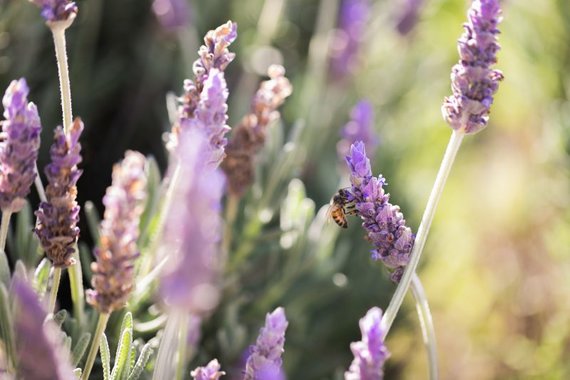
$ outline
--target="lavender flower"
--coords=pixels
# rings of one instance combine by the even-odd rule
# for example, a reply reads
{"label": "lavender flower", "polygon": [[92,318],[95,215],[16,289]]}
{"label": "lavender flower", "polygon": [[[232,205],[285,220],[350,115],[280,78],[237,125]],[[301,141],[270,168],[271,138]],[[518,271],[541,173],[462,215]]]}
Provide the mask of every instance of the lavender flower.
{"label": "lavender flower", "polygon": [[364,142],[367,152],[372,156],[374,156],[374,152],[379,143],[379,139],[374,131],[374,110],[372,105],[369,101],[363,100],[355,105],[351,112],[351,119],[344,127],[341,132],[342,139],[337,145],[338,155],[344,159],[349,153],[350,147],[354,142],[359,140]]}
{"label": "lavender flower", "polygon": [[38,219],[34,231],[38,237],[47,256],[55,267],[67,267],[75,263],[72,257],[80,229],[76,226],[79,220],[79,212],[80,208],[76,201],[77,190],[76,183],[83,172],[76,167],[81,161],[79,138],[83,130],[83,124],[80,119],[76,118],[67,136],[61,127],[56,128],[54,142],[50,150],[51,162],[44,170],[49,182],[46,191],[47,202],[41,202],[39,209],[35,213]]}
{"label": "lavender flower", "polygon": [[50,321],[44,322],[46,318],[46,313],[39,303],[37,295],[29,285],[21,279],[15,278],[12,283],[11,289],[14,295],[16,308],[14,322],[16,347],[17,351],[17,379],[49,380],[75,380],[68,353],[61,345],[60,334],[56,325]]}
{"label": "lavender flower", "polygon": [[284,351],[285,333],[288,324],[283,307],[279,307],[271,313],[267,314],[265,325],[260,331],[256,344],[251,347],[250,355],[247,361],[243,380],[275,380],[284,378],[281,370],[282,362],[281,356]]}
{"label": "lavender flower", "polygon": [[177,29],[184,28],[190,24],[191,14],[191,10],[190,5],[187,0],[153,0],[152,9],[163,28],[169,31],[174,31]]}
{"label": "lavender flower", "polygon": [[226,373],[220,370],[220,365],[217,359],[213,359],[204,367],[199,367],[195,369],[195,370],[191,372],[191,376],[196,380],[217,380]]}
{"label": "lavender flower", "polygon": [[75,18],[78,11],[78,9],[75,3],[68,0],[29,0],[41,8],[41,16],[48,22],[67,21],[71,20]]}
{"label": "lavender flower", "polygon": [[493,96],[497,91],[499,83],[503,78],[503,74],[498,70],[490,69],[491,65],[497,62],[496,54],[500,47],[497,42],[498,24],[502,20],[499,0],[474,0],[468,13],[468,21],[464,26],[465,32],[458,41],[460,60],[452,69],[452,96],[445,98],[442,108],[443,117],[454,130],[463,130],[468,134],[473,134],[485,128],[488,122],[490,108],[493,102]]}
{"label": "lavender flower", "polygon": [[371,11],[370,0],[343,0],[340,9],[338,27],[332,48],[331,55],[330,69],[333,77],[340,80],[344,78],[354,70],[357,63],[358,54],[368,18]]}
{"label": "lavender flower", "polygon": [[292,91],[292,87],[289,81],[285,76],[285,69],[281,66],[273,65],[268,68],[269,80],[262,82],[252,102],[250,113],[244,117],[239,125],[235,127],[231,139],[226,148],[226,157],[222,163],[222,167],[228,179],[229,192],[240,197],[254,181],[254,156],[263,146],[265,142],[266,130],[270,124],[278,119],[280,115],[276,108],[281,106]]}
{"label": "lavender flower", "polygon": [[366,316],[361,319],[359,323],[362,334],[362,341],[351,343],[351,350],[354,355],[354,359],[345,375],[345,380],[381,380],[383,377],[383,367],[384,363],[389,356],[389,353],[384,343],[383,337],[384,333],[381,324],[382,310],[374,306],[367,312]]}
{"label": "lavender flower", "polygon": [[372,259],[381,260],[389,269],[393,270],[391,277],[392,281],[399,282],[405,267],[408,263],[414,240],[414,236],[410,228],[406,226],[405,221],[399,207],[389,203],[389,195],[384,192],[383,187],[386,183],[382,176],[376,177],[372,176],[370,162],[366,155],[365,147],[363,142],[359,141],[351,146],[350,153],[346,158],[351,174],[350,178],[352,185],[350,192],[350,201],[354,201],[357,214],[364,220],[362,225],[367,232],[367,237],[376,248],[372,251]]}
{"label": "lavender flower", "polygon": [[6,120],[2,121],[2,132],[0,136],[0,208],[4,211],[18,212],[24,205],[25,199],[28,194],[37,174],[35,164],[37,159],[40,142],[41,125],[36,106],[32,102],[28,103],[27,98],[29,89],[24,78],[11,82],[3,98],[4,116]]}
{"label": "lavender flower", "polygon": [[224,179],[220,171],[209,163],[209,152],[207,140],[199,130],[191,130],[182,134],[178,152],[180,159],[179,178],[173,194],[173,202],[165,228],[161,248],[170,258],[163,273],[160,285],[160,293],[168,306],[196,315],[205,315],[212,311],[219,301],[219,287],[220,253],[218,245],[222,227],[220,213]]}
{"label": "lavender flower", "polygon": [[400,3],[403,3],[397,17],[396,30],[402,35],[406,35],[414,28],[418,21],[420,11],[422,7],[424,0],[401,0]]}
{"label": "lavender flower", "polygon": [[94,250],[97,262],[92,264],[93,277],[92,282],[93,290],[87,290],[87,301],[102,313],[109,313],[124,306],[127,299],[134,286],[134,278],[133,265],[134,261],[139,255],[136,244],[139,233],[138,229],[139,221],[143,208],[142,202],[146,196],[145,192],[146,180],[144,168],[145,164],[145,157],[138,152],[128,151],[121,163],[113,166],[112,185],[108,187],[103,202],[105,206],[104,218],[100,227],[100,238],[99,247]]}

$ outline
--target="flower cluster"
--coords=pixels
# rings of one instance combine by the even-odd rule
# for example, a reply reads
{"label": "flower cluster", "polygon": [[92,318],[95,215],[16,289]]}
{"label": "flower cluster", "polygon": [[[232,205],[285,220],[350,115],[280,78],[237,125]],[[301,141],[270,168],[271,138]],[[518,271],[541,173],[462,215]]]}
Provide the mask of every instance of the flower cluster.
{"label": "flower cluster", "polygon": [[366,155],[365,147],[363,142],[359,141],[351,146],[349,155],[345,158],[351,173],[350,178],[351,184],[349,201],[354,202],[356,211],[363,221],[363,226],[367,232],[367,237],[376,248],[372,251],[372,259],[381,261],[392,271],[391,278],[394,282],[399,282],[405,267],[408,263],[414,240],[414,236],[410,228],[406,226],[405,220],[398,206],[389,203],[389,195],[384,192],[383,187],[386,183],[382,176],[374,177],[371,171],[370,162]]}
{"label": "flower cluster", "polygon": [[493,96],[498,89],[499,81],[503,79],[503,73],[489,67],[497,62],[496,54],[500,48],[497,42],[498,24],[501,20],[501,12],[499,0],[474,0],[468,14],[468,21],[464,26],[465,32],[458,41],[460,60],[452,69],[451,77],[453,95],[445,99],[442,108],[442,112],[445,119],[454,130],[463,130],[468,134],[473,134],[485,128],[488,122],[490,108],[493,102]]}
{"label": "flower cluster", "polygon": [[342,139],[337,145],[337,151],[339,156],[343,159],[348,155],[352,144],[357,141],[362,141],[365,145],[366,150],[372,158],[379,143],[379,139],[374,131],[374,110],[372,105],[369,101],[363,100],[355,105],[351,111],[351,119],[344,127],[341,132]]}
{"label": "flower cluster", "polygon": [[54,142],[50,150],[51,162],[44,170],[49,182],[46,191],[47,202],[41,202],[39,209],[35,213],[38,219],[34,231],[38,237],[47,256],[55,267],[66,267],[75,263],[72,257],[79,232],[78,224],[80,208],[76,201],[77,190],[76,183],[83,172],[76,167],[81,161],[79,138],[83,130],[83,124],[78,117],[71,127],[68,136],[64,133],[63,128],[58,127],[55,132]]}
{"label": "flower cluster", "polygon": [[381,309],[374,307],[367,312],[367,314],[359,322],[362,335],[362,341],[351,343],[351,350],[354,356],[354,359],[345,375],[345,380],[381,380],[383,377],[383,367],[384,363],[389,356],[389,353],[384,343],[384,334],[381,323],[382,313]]}
{"label": "flower cluster", "polygon": [[41,8],[41,16],[48,22],[66,21],[71,20],[75,17],[78,11],[77,5],[75,3],[68,0],[30,0],[34,3]]}
{"label": "flower cluster", "polygon": [[261,330],[255,345],[251,347],[250,354],[246,363],[245,372],[243,380],[274,379],[284,378],[281,371],[282,361],[281,356],[284,351],[285,333],[288,324],[283,307],[279,307],[271,313],[267,314],[265,325]]}
{"label": "flower cluster", "polygon": [[199,367],[195,369],[195,370],[191,372],[191,376],[196,380],[218,380],[221,376],[225,375],[225,372],[221,371],[219,362],[215,359],[209,362],[205,367]]}
{"label": "flower cluster", "polygon": [[230,141],[226,148],[226,157],[222,163],[222,167],[228,179],[229,192],[240,197],[254,181],[254,156],[264,145],[267,126],[278,119],[280,115],[277,110],[292,92],[292,87],[289,81],[285,76],[285,69],[281,66],[273,65],[268,68],[269,80],[262,82],[252,102],[250,113],[244,117],[239,125],[235,127]]}
{"label": "flower cluster", "polygon": [[11,82],[3,97],[4,115],[6,120],[2,121],[2,132],[0,136],[0,208],[4,211],[18,212],[23,206],[26,198],[36,177],[36,163],[40,141],[41,124],[36,106],[32,102],[28,103],[27,98],[29,91],[26,81],[22,78]]}
{"label": "flower cluster", "polygon": [[98,262],[92,264],[93,275],[92,280],[93,290],[87,290],[87,301],[102,313],[109,313],[123,306],[134,286],[134,261],[139,255],[137,245],[139,220],[143,209],[142,202],[146,195],[145,157],[141,154],[133,151],[128,151],[121,163],[114,166],[112,177],[112,185],[108,187],[103,202],[105,206],[104,219],[100,225],[101,235],[99,245],[94,252]]}

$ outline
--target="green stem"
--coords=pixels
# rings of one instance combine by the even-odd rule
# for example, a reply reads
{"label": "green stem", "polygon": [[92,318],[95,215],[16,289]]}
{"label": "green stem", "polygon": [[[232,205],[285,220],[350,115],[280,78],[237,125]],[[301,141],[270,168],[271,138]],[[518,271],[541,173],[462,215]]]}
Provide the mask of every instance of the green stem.
{"label": "green stem", "polygon": [[91,372],[99,348],[101,337],[103,334],[110,316],[110,313],[101,313],[99,316],[98,321],[95,332],[93,335],[91,346],[81,378],[81,380],[87,380]]}
{"label": "green stem", "polygon": [[39,172],[36,164],[35,163],[36,167],[35,169],[37,174],[35,179],[34,181],[37,192],[41,202],[47,202],[47,200],[44,187],[40,177]]}
{"label": "green stem", "polygon": [[231,245],[233,226],[237,215],[240,198],[237,196],[232,194],[228,194],[225,211],[225,222],[223,242],[222,248],[222,252],[223,258],[222,263],[226,264],[231,247]]}
{"label": "green stem", "polygon": [[10,272],[9,265],[7,257],[5,250],[6,241],[10,219],[12,212],[11,210],[2,210],[2,216],[0,228],[0,280],[8,287],[10,279]]}
{"label": "green stem", "polygon": [[425,245],[431,224],[440,198],[457,153],[460,147],[465,134],[462,130],[458,131],[453,130],[452,134],[445,153],[442,162],[429,198],[418,230],[410,257],[410,261],[406,267],[402,278],[390,302],[382,319],[384,327],[384,338],[388,333],[399,310],[412,281],[413,276],[417,268],[423,249]]}
{"label": "green stem", "polygon": [[58,267],[54,267],[52,273],[52,285],[49,297],[48,306],[48,313],[54,313],[57,296],[61,278],[62,268]]}
{"label": "green stem", "polygon": [[52,32],[54,43],[58,70],[60,86],[61,101],[63,118],[63,124],[64,132],[67,134],[71,125],[72,117],[72,111],[71,92],[66,47],[65,30],[71,24],[64,21],[60,22],[54,22],[49,25]]}
{"label": "green stem", "polygon": [[162,337],[157,355],[155,366],[152,379],[154,380],[173,379],[175,375],[175,364],[177,370],[181,363],[173,364],[173,359],[176,355],[180,341],[179,337],[179,333],[183,324],[187,324],[187,320],[186,315],[174,311],[169,317]]}
{"label": "green stem", "polygon": [[186,367],[187,351],[187,344],[186,344],[188,329],[188,318],[184,318],[181,325],[178,330],[179,330],[178,349],[177,351],[178,355],[178,360],[176,370],[176,375],[175,380],[183,380],[184,376],[184,372]]}
{"label": "green stem", "polygon": [[412,279],[411,288],[414,297],[416,301],[416,307],[422,331],[423,340],[427,351],[429,368],[430,380],[438,380],[438,369],[437,348],[435,331],[428,301],[424,289],[418,276],[414,274]]}
{"label": "green stem", "polygon": [[78,322],[82,327],[85,321],[84,310],[84,295],[83,280],[81,262],[80,256],[78,251],[77,242],[74,246],[74,254],[75,264],[68,268],[68,272],[73,306],[74,315]]}

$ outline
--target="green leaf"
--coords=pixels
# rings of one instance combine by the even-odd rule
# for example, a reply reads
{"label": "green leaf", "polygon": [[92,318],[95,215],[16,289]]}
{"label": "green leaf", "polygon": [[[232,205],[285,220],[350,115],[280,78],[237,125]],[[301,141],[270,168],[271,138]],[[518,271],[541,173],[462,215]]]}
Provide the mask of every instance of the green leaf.
{"label": "green leaf", "polygon": [[60,329],[62,325],[67,317],[67,313],[68,314],[66,310],[62,309],[55,313],[53,317],[53,321],[57,324]]}
{"label": "green leaf", "polygon": [[44,258],[39,264],[36,269],[34,275],[34,288],[41,299],[47,290],[49,279],[49,273],[51,268],[51,264],[48,258]]}
{"label": "green leaf", "polygon": [[15,347],[13,327],[13,321],[11,311],[9,295],[7,290],[3,283],[0,283],[0,337],[2,338],[8,359],[13,364],[16,352]]}
{"label": "green leaf", "polygon": [[113,369],[111,373],[111,380],[117,380],[121,379],[122,374],[125,370],[126,365],[129,358],[129,353],[132,343],[132,328],[133,324],[132,315],[130,312],[127,312],[123,320],[121,328],[121,336],[117,350],[115,356],[115,360]]}
{"label": "green leaf", "polygon": [[91,334],[86,332],[81,335],[81,336],[75,345],[72,352],[72,365],[77,366],[83,357],[89,345],[91,338]]}
{"label": "green leaf", "polygon": [[103,373],[103,379],[106,380],[110,380],[110,352],[108,342],[105,334],[103,333],[100,340],[100,355],[102,363]]}
{"label": "green leaf", "polygon": [[145,170],[147,174],[147,196],[143,213],[141,216],[139,225],[140,235],[138,241],[139,247],[144,247],[148,243],[149,229],[152,219],[156,216],[160,199],[161,191],[161,177],[158,165],[155,159],[152,156],[147,158]]}
{"label": "green leaf", "polygon": [[144,345],[138,359],[131,372],[127,380],[137,380],[143,372],[145,367],[153,352],[150,342]]}
{"label": "green leaf", "polygon": [[90,282],[92,275],[91,267],[92,257],[88,245],[82,241],[78,243],[80,258],[80,262],[82,267],[82,271],[85,281]]}
{"label": "green leaf", "polygon": [[92,201],[86,201],[84,205],[84,210],[86,217],[88,228],[95,244],[98,244],[100,238],[99,233],[100,217],[96,208]]}

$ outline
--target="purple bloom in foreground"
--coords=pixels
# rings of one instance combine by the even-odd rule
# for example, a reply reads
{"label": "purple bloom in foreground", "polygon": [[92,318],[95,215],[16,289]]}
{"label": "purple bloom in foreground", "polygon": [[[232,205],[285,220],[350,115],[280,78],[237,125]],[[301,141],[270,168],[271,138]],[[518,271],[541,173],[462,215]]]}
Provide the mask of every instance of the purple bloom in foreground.
{"label": "purple bloom in foreground", "polygon": [[345,158],[351,172],[351,181],[352,185],[350,189],[351,197],[355,204],[356,211],[363,221],[362,225],[367,232],[367,237],[376,248],[371,252],[373,260],[380,260],[392,271],[391,278],[396,283],[400,281],[404,268],[408,263],[414,240],[414,236],[410,228],[406,226],[405,220],[398,206],[389,203],[389,195],[384,192],[383,187],[386,183],[382,176],[374,177],[371,171],[370,162],[366,155],[365,147],[363,142],[359,141],[351,146],[350,154]]}
{"label": "purple bloom in foreground", "polygon": [[199,367],[195,369],[195,370],[191,372],[191,376],[196,380],[217,380],[226,373],[220,370],[220,365],[216,358],[212,360],[204,367]]}
{"label": "purple bloom in foreground", "polygon": [[112,185],[107,190],[103,200],[105,207],[104,219],[101,224],[99,245],[94,251],[97,262],[92,263],[92,285],[94,289],[87,291],[87,301],[102,313],[109,313],[123,307],[134,286],[134,261],[139,255],[137,247],[137,241],[139,234],[138,228],[146,192],[145,158],[142,154],[132,151],[127,151],[122,162],[113,166]]}
{"label": "purple bloom in foreground", "polygon": [[172,206],[165,226],[161,249],[164,254],[171,256],[163,272],[160,287],[160,292],[166,304],[170,307],[196,315],[207,315],[216,307],[219,299],[219,278],[221,263],[219,242],[222,230],[222,223],[220,214],[224,180],[222,173],[210,161],[210,155],[207,141],[199,129],[182,132],[178,152],[180,163],[177,185],[174,189]]}
{"label": "purple bloom in foreground", "polygon": [[245,369],[244,380],[272,380],[285,379],[281,369],[282,363],[281,355],[284,351],[285,333],[288,324],[283,307],[279,307],[266,316],[265,326],[261,329],[255,345],[251,347],[250,354],[247,360]]}
{"label": "purple bloom in foreground", "polygon": [[68,0],[29,0],[34,3],[41,8],[41,16],[48,22],[52,22],[70,20],[76,16],[78,9],[75,3]]}
{"label": "purple bloom in foreground", "polygon": [[191,9],[188,0],[153,0],[152,9],[163,28],[167,30],[173,31],[177,29],[186,27],[190,24],[191,14]]}
{"label": "purple bloom in foreground", "polygon": [[71,257],[74,252],[74,246],[79,234],[78,222],[80,208],[76,201],[77,190],[76,183],[83,172],[76,167],[81,161],[79,138],[83,130],[83,124],[80,119],[76,118],[67,136],[64,132],[62,127],[58,127],[55,132],[54,142],[50,150],[51,163],[46,166],[45,171],[49,183],[46,189],[47,202],[41,202],[39,209],[35,213],[38,219],[34,231],[38,237],[47,256],[55,267],[68,267],[76,261]]}
{"label": "purple bloom in foreground", "polygon": [[0,135],[0,208],[4,211],[10,211],[15,212],[20,211],[23,205],[37,174],[36,169],[36,163],[40,141],[41,124],[36,106],[27,100],[29,89],[24,79],[12,81],[3,97],[4,115],[5,120],[1,122],[3,131]]}
{"label": "purple bloom in foreground", "polygon": [[418,21],[419,16],[424,0],[400,0],[399,3],[401,3],[401,8],[397,17],[396,29],[401,35],[405,35],[409,33],[414,28]]}
{"label": "purple bloom in foreground", "polygon": [[11,290],[14,294],[15,308],[14,328],[17,353],[17,379],[49,380],[75,380],[68,353],[61,344],[61,337],[58,327],[51,321],[45,321],[46,313],[38,301],[38,296],[28,284],[21,279],[15,278],[12,283]]}
{"label": "purple bloom in foreground", "polygon": [[451,79],[453,96],[445,98],[442,108],[443,117],[453,129],[458,130],[464,129],[465,133],[470,134],[476,133],[486,127],[493,98],[503,77],[502,72],[489,68],[497,62],[496,54],[500,48],[497,42],[498,24],[501,20],[501,12],[499,0],[474,0],[468,13],[468,21],[464,26],[465,32],[458,41],[460,60],[452,69]]}
{"label": "purple bloom in foreground", "polygon": [[369,101],[363,100],[355,105],[351,111],[351,119],[344,127],[341,132],[342,139],[337,145],[337,149],[339,156],[343,159],[349,154],[350,146],[355,142],[360,140],[365,143],[366,150],[370,156],[374,156],[375,150],[379,143],[379,139],[374,130],[374,110],[372,105]]}
{"label": "purple bloom in foreground", "polygon": [[383,330],[381,324],[382,310],[374,306],[367,312],[366,316],[361,319],[359,323],[362,335],[362,341],[352,343],[350,347],[354,357],[349,369],[345,374],[345,380],[381,380],[383,377],[383,367],[384,363],[389,356],[389,353],[384,343],[383,336]]}
{"label": "purple bloom in foreground", "polygon": [[370,0],[343,0],[340,7],[338,27],[332,46],[330,67],[332,76],[338,79],[342,79],[352,72],[357,64],[358,54],[361,42],[364,36],[365,27],[371,12]]}

